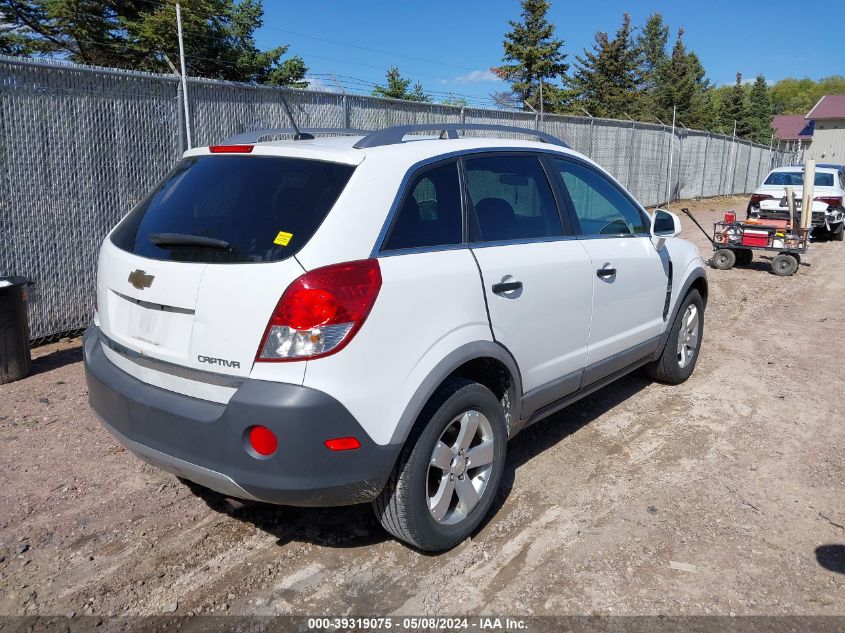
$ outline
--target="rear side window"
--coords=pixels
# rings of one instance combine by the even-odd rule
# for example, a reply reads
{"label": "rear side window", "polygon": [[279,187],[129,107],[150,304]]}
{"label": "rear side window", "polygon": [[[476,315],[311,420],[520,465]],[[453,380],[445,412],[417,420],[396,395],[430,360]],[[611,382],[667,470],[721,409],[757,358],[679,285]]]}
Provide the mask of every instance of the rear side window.
{"label": "rear side window", "polygon": [[444,165],[425,170],[412,180],[382,249],[389,250],[462,244],[462,218],[458,169],[456,161]]}
{"label": "rear side window", "polygon": [[465,159],[465,165],[468,193],[474,209],[480,231],[480,241],[497,241],[561,236],[563,232],[558,212],[550,186],[539,160],[533,156],[492,156]]}
{"label": "rear side window", "polygon": [[279,261],[291,257],[309,240],[325,218],[350,178],[355,167],[320,161],[268,156],[200,156],[183,159],[165,178],[155,190],[122,221],[112,235],[112,240],[118,248],[153,259],[193,262],[230,263]]}
{"label": "rear side window", "polygon": [[[768,185],[791,186],[803,186],[803,171],[790,171],[788,172],[771,172],[763,184]],[[820,186],[829,187],[834,185],[833,173],[815,172],[814,186]]]}

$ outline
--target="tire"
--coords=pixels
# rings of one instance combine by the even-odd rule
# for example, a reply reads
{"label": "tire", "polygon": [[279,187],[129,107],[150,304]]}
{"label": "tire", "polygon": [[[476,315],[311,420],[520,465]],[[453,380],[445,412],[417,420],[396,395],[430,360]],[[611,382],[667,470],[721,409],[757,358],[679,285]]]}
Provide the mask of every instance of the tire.
{"label": "tire", "polygon": [[[467,539],[486,517],[497,493],[504,470],[508,436],[503,409],[495,395],[483,385],[459,378],[449,380],[437,391],[421,413],[405,444],[396,466],[380,496],[373,503],[373,509],[381,525],[395,537],[421,550],[433,552],[450,549]],[[461,444],[461,430],[477,425],[477,430],[466,454],[457,454],[453,449]],[[489,464],[466,468],[466,461],[475,451],[480,459],[493,458]],[[459,496],[459,489],[468,492],[467,484],[476,491],[477,503],[466,512],[465,498],[472,501],[472,494]],[[435,448],[438,444],[448,451],[443,469],[436,464]],[[449,503],[436,504],[439,493],[444,500],[448,497]],[[476,449],[487,446],[483,454]],[[487,443],[492,441],[492,451]]]}
{"label": "tire", "polygon": [[[675,385],[685,382],[691,375],[695,367],[700,351],[704,325],[704,303],[698,290],[691,290],[684,298],[673,322],[664,348],[659,359],[646,366],[647,373],[654,380],[668,384]],[[690,310],[695,319],[695,323],[686,323]]]}
{"label": "tire", "polygon": [[837,229],[830,232],[829,237],[832,241],[843,241],[845,238],[845,223],[840,223]]}
{"label": "tire", "polygon": [[744,266],[750,264],[753,260],[753,253],[751,249],[735,249],[734,252],[736,259],[736,265]]}
{"label": "tire", "polygon": [[786,253],[780,253],[771,261],[771,266],[773,273],[779,276],[791,276],[798,270],[798,260],[793,255]]}
{"label": "tire", "polygon": [[713,256],[712,261],[714,267],[721,270],[729,270],[736,264],[736,253],[731,249],[724,248],[716,250]]}

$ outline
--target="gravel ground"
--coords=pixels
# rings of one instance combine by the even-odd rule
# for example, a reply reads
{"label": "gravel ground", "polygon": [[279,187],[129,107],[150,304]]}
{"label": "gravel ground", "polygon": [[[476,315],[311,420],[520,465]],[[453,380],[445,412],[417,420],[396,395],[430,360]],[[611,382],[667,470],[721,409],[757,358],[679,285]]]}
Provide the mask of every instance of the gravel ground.
{"label": "gravel ground", "polygon": [[[666,387],[635,373],[523,433],[511,443],[505,482],[494,515],[475,537],[448,553],[429,557],[386,537],[366,506],[315,510],[231,503],[213,494],[197,494],[174,478],[135,459],[101,428],[88,406],[78,339],[34,350],[34,376],[0,389],[0,615],[127,614],[453,614],[512,613],[524,615],[603,614],[845,614],[845,443],[842,336],[845,320],[845,244],[813,243],[797,275],[783,279],[770,274],[765,259],[741,269],[708,272],[711,286],[703,349],[695,374],[684,386]],[[730,207],[745,208],[743,198],[690,202],[705,226]],[[711,250],[701,234],[684,218],[686,234],[708,259]]]}

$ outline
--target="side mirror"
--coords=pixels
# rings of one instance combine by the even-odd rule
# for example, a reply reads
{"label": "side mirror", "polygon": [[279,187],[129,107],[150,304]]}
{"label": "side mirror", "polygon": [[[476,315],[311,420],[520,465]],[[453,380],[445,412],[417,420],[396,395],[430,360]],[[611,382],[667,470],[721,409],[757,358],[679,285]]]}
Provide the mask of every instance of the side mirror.
{"label": "side mirror", "polygon": [[676,214],[660,209],[656,209],[653,213],[652,217],[651,234],[653,243],[658,250],[663,249],[666,237],[676,237],[680,235],[682,229],[680,219]]}

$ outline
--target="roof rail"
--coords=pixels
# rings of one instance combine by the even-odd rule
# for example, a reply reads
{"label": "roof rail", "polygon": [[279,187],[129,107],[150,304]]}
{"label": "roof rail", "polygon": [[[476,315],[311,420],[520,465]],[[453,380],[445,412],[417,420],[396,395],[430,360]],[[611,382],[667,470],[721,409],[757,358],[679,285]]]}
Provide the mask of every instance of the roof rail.
{"label": "roof rail", "polygon": [[382,130],[370,133],[355,144],[355,148],[368,148],[402,143],[406,135],[415,132],[425,132],[438,131],[441,139],[458,139],[458,130],[474,130],[518,133],[532,136],[543,142],[569,148],[568,144],[556,137],[538,130],[514,126],[491,124],[438,124],[427,124],[401,125],[386,128]]}
{"label": "roof rail", "polygon": [[259,142],[263,137],[274,135],[289,134],[294,136],[294,140],[307,140],[314,139],[316,134],[327,135],[343,135],[366,136],[373,132],[369,130],[361,130],[349,128],[299,128],[299,130],[291,127],[287,128],[266,128],[247,131],[228,138],[220,143],[225,145],[242,144],[247,144]]}

